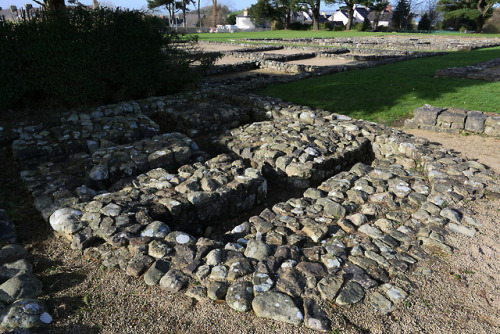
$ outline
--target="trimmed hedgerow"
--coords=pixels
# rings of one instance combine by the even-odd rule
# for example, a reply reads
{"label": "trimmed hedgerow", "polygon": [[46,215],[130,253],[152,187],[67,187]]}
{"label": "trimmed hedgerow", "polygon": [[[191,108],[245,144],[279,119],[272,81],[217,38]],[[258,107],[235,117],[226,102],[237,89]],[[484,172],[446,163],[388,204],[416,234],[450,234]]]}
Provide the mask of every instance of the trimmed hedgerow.
{"label": "trimmed hedgerow", "polygon": [[[180,49],[173,46],[181,42],[161,20],[135,11],[126,11],[106,9],[90,10],[86,8],[79,7],[65,11],[47,12],[34,20],[18,23],[0,22],[0,110],[17,106],[61,106],[68,107],[111,102],[177,92],[198,78],[204,68],[191,66],[194,59]],[[210,65],[212,59],[203,59],[202,64]]]}

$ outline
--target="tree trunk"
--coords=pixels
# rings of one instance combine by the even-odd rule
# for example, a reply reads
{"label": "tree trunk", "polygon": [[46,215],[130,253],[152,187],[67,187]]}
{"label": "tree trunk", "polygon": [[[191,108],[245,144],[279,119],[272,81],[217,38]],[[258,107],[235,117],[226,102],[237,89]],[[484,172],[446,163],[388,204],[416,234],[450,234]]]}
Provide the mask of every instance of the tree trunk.
{"label": "tree trunk", "polygon": [[212,24],[213,22],[213,26],[215,29],[217,25],[218,11],[217,4],[217,0],[212,0],[213,6],[212,14],[213,16],[212,20],[213,18]]}
{"label": "tree trunk", "polygon": [[485,24],[484,14],[481,13],[481,14],[478,18],[476,22],[476,27],[475,32],[480,34],[483,28],[484,22]]}
{"label": "tree trunk", "polygon": [[353,5],[349,5],[347,10],[348,12],[348,19],[346,29],[347,31],[351,30],[354,14],[354,9]]}
{"label": "tree trunk", "polygon": [[319,30],[319,25],[320,7],[320,0],[318,0],[314,6],[313,6],[312,10],[313,18],[312,16],[313,22],[313,30]]}
{"label": "tree trunk", "polygon": [[202,0],[198,0],[198,6],[197,10],[198,18],[198,26],[201,30],[201,18],[200,5],[200,1]]}
{"label": "tree trunk", "polygon": [[382,12],[378,11],[375,11],[374,14],[374,20],[372,26],[373,31],[375,31],[377,30],[380,19]]}
{"label": "tree trunk", "polygon": [[291,21],[291,12],[290,8],[288,8],[286,9],[285,24],[285,29],[289,29]]}
{"label": "tree trunk", "polygon": [[182,9],[183,23],[183,27],[185,28],[187,27],[186,20],[186,3],[185,1],[187,0],[182,0]]}
{"label": "tree trunk", "polygon": [[475,32],[479,34],[482,30],[485,22],[485,17],[487,13],[493,5],[493,3],[485,5],[483,8],[483,6],[484,0],[479,0],[477,4],[477,8],[481,15],[478,18],[476,22],[476,28]]}
{"label": "tree trunk", "polygon": [[174,20],[174,11],[172,6],[174,5],[170,5],[168,6],[169,18],[169,25],[171,29],[173,28]]}

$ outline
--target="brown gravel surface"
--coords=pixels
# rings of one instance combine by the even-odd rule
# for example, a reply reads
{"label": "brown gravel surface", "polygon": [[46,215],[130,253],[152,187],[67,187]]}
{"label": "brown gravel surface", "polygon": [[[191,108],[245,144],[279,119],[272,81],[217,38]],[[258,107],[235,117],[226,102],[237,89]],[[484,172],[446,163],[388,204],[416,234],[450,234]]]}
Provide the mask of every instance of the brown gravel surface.
{"label": "brown gravel surface", "polygon": [[[24,191],[18,176],[20,171],[13,162],[8,149],[3,149],[0,163],[2,187],[0,194],[0,206],[7,209],[12,220],[16,223],[21,240],[29,250],[35,273],[44,283],[43,299],[47,302],[54,320],[50,327],[40,332],[53,333],[313,333],[308,329],[255,317],[252,312],[242,313],[233,312],[224,302],[196,302],[182,293],[174,294],[167,293],[156,287],[148,287],[142,280],[126,276],[121,270],[109,270],[102,266],[100,259],[91,252],[86,254],[70,249],[67,242],[53,236],[47,223],[43,222],[31,204],[31,199]],[[500,232],[498,226],[500,219],[500,200],[486,199],[464,203],[460,211],[475,218],[483,224],[474,238],[452,235],[447,236],[447,242],[456,249],[451,257],[438,253],[430,253],[430,259],[419,263],[404,277],[394,278],[395,283],[410,293],[410,297],[390,315],[381,315],[365,302],[350,307],[322,304],[332,320],[333,333],[500,333],[500,257]],[[455,136],[455,140],[443,141],[445,145],[461,144],[455,147],[466,155],[485,150],[483,141],[476,142],[473,136]],[[493,166],[500,166],[500,154],[496,154],[487,164]],[[432,133],[433,142],[452,136]]]}

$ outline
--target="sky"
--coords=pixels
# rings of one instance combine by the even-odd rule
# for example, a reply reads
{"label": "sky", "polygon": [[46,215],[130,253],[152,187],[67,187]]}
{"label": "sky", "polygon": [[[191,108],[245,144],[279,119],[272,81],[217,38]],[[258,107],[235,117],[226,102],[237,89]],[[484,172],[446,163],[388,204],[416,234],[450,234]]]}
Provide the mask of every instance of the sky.
{"label": "sky", "polygon": [[[99,0],[100,3],[102,3],[113,6],[117,6],[125,8],[136,9],[147,9],[147,0]],[[218,3],[224,5],[228,6],[231,10],[240,10],[245,7],[249,7],[257,2],[257,0],[218,0]],[[20,7],[24,7],[24,4],[28,3],[32,3],[34,7],[39,7],[35,2],[28,0],[0,0],[0,7],[3,7],[3,9],[7,9],[11,5],[15,5],[19,8]],[[212,5],[212,0],[201,0],[201,7]],[[92,4],[92,0],[80,0],[80,2],[86,5]],[[334,7],[328,7],[322,4],[322,10],[333,10]],[[190,8],[194,9],[197,7],[193,6]]]}

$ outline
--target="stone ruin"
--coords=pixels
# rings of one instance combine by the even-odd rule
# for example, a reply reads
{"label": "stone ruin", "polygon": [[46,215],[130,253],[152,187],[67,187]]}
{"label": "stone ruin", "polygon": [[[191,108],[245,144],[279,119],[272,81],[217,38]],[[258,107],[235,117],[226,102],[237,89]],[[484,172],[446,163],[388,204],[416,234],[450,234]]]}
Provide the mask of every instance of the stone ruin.
{"label": "stone ruin", "polygon": [[405,126],[409,128],[418,128],[428,130],[452,133],[468,132],[478,134],[482,134],[495,137],[500,137],[500,117],[496,114],[458,108],[440,108],[427,105],[422,107],[415,109],[413,118],[405,120]]}
{"label": "stone ruin", "polygon": [[500,80],[500,59],[497,58],[489,61],[483,62],[468,66],[462,67],[453,67],[441,69],[435,72],[435,77],[450,78],[459,78],[468,79],[483,80],[492,82],[496,82]]}
{"label": "stone ruin", "polygon": [[[406,274],[417,261],[427,258],[432,250],[451,254],[454,250],[445,242],[449,234],[458,233],[473,237],[479,223],[453,209],[454,204],[465,198],[480,198],[487,192],[500,192],[499,177],[479,163],[467,160],[439,146],[385,126],[267,98],[247,96],[247,108],[232,105],[230,100],[205,90],[198,95],[166,97],[102,107],[89,113],[69,113],[47,127],[21,128],[12,146],[15,154],[26,167],[21,176],[35,198],[35,205],[56,232],[70,241],[73,248],[100,253],[104,266],[122,268],[129,275],[143,278],[148,285],[157,285],[169,292],[184,291],[195,299],[224,299],[229,307],[239,311],[253,310],[257,315],[321,330],[329,330],[328,318],[319,306],[324,301],[333,301],[342,306],[364,301],[365,290],[376,290],[367,301],[382,313],[389,313],[409,295],[390,278]],[[223,232],[219,226],[264,203],[270,185],[305,190],[302,196],[276,203]],[[166,122],[181,133],[164,133],[150,117]],[[197,138],[219,154],[207,154],[196,142]],[[213,105],[217,97],[225,100],[210,114],[206,103]],[[186,115],[180,106],[183,102],[192,107]],[[200,123],[199,130],[184,118]],[[119,119],[127,119],[128,127]],[[284,307],[271,307],[277,303]]]}
{"label": "stone ruin", "polygon": [[[445,54],[441,52],[425,52],[412,50],[373,48],[361,48],[351,45],[341,48],[306,46],[256,46],[252,44],[243,44],[241,49],[234,49],[211,52],[226,57],[235,58],[242,61],[228,64],[217,64],[207,71],[206,75],[217,75],[249,71],[258,69],[292,75],[281,80],[300,80],[312,75],[322,75],[370,67],[424,57],[430,57]],[[293,63],[293,61],[317,59],[323,58],[339,60],[339,64],[325,64],[321,65]],[[201,45],[225,45],[222,43],[202,42]]]}
{"label": "stone ruin", "polygon": [[[397,281],[412,271],[416,263],[438,253],[454,253],[447,240],[457,234],[473,237],[482,225],[454,208],[463,199],[478,199],[489,193],[500,193],[500,178],[485,166],[428,141],[382,125],[265,97],[242,93],[241,89],[276,82],[273,77],[257,75],[224,81],[215,86],[206,83],[200,91],[69,112],[42,125],[21,127],[9,134],[14,154],[23,167],[22,178],[34,198],[35,206],[56,232],[70,242],[72,248],[98,254],[107,268],[120,268],[128,274],[172,293],[183,291],[190,297],[198,299],[225,300],[229,307],[242,312],[252,310],[259,316],[323,331],[331,331],[329,320],[322,307],[328,302],[349,306],[364,302],[384,314],[390,313],[406,299],[409,292]],[[300,191],[300,195],[279,202],[270,198],[270,188],[283,188],[282,192]],[[241,214],[254,212],[250,217]]]}

